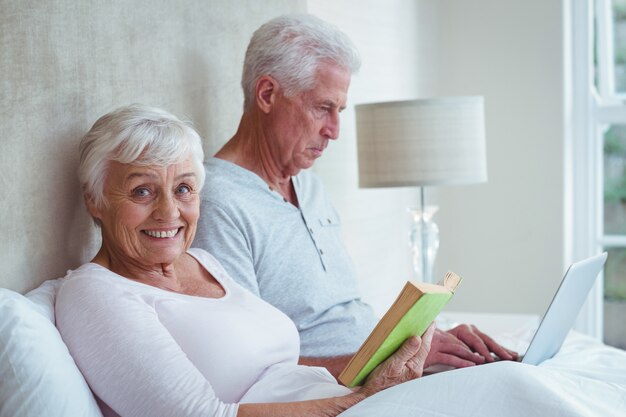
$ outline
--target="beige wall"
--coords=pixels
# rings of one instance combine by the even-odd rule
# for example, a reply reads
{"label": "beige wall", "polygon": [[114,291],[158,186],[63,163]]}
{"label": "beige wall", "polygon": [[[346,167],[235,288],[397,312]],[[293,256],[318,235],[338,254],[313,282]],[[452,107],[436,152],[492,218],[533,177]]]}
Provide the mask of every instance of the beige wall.
{"label": "beige wall", "polygon": [[[450,308],[455,310],[541,313],[563,270],[563,13],[561,1],[415,0],[187,1],[114,1],[93,8],[76,1],[45,2],[0,0],[0,129],[0,182],[5,192],[0,204],[0,229],[4,238],[0,244],[0,285],[23,291],[48,278],[62,275],[93,255],[95,234],[83,209],[75,175],[78,138],[102,113],[129,102],[146,102],[192,118],[205,140],[205,151],[210,154],[235,131],[242,101],[238,80],[245,47],[253,30],[264,21],[283,12],[307,10],[345,29],[362,52],[363,69],[352,81],[349,104],[440,95],[480,94],[485,96],[489,180],[488,184],[429,190],[429,200],[442,206],[436,218],[441,230],[441,246],[436,275],[453,268],[467,278]],[[360,190],[357,186],[356,145],[353,108],[349,107],[343,115],[341,136],[316,165],[342,217],[346,239],[358,271],[364,296],[382,313],[404,280],[411,276],[406,207],[417,204],[417,189]]]}
{"label": "beige wall", "polygon": [[211,0],[193,1],[111,1],[105,2],[0,0],[0,183],[4,195],[0,202],[0,282],[2,286],[24,292],[46,279],[61,276],[93,255],[95,233],[84,211],[76,178],[77,146],[80,137],[100,115],[121,105],[139,102],[161,107],[193,120],[204,139],[205,153],[211,153],[234,132],[240,115],[242,100],[239,81],[245,47],[254,29],[267,19],[286,12],[305,10],[305,2],[288,0],[238,1]]}
{"label": "beige wall", "polygon": [[[371,0],[309,0],[308,5],[310,11],[342,27],[356,42],[363,56],[363,71],[353,80],[349,101],[356,103],[452,95],[483,95],[485,100],[488,176],[487,184],[427,189],[427,202],[439,204],[440,209],[435,218],[440,227],[441,245],[435,268],[435,278],[450,268],[466,278],[448,309],[460,311],[501,312],[542,314],[564,272],[564,151],[563,52],[564,14],[562,1],[465,0],[393,0],[382,2]],[[325,181],[341,215],[349,248],[355,259],[365,297],[381,312],[392,300],[398,286],[411,275],[409,250],[406,244],[409,224],[405,208],[418,202],[417,188],[395,189],[358,189],[354,113],[348,108],[344,117],[342,134],[315,168]]]}
{"label": "beige wall", "polygon": [[433,10],[432,18],[436,23],[433,37],[439,46],[436,56],[436,93],[443,95],[484,94],[485,100],[488,180],[486,184],[436,189],[441,209],[437,219],[440,225],[442,242],[438,267],[440,274],[449,268],[464,274],[467,280],[451,308],[468,311],[496,311],[543,314],[565,271],[564,217],[566,208],[564,190],[565,161],[564,44],[564,11],[562,1],[439,0]]}

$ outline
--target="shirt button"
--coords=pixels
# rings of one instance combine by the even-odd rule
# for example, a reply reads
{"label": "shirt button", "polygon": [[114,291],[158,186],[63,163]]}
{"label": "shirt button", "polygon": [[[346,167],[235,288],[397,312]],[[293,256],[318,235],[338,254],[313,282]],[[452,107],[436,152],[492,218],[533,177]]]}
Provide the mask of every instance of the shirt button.
{"label": "shirt button", "polygon": [[321,256],[322,254],[323,256],[323,250],[321,249],[319,251]]}
{"label": "shirt button", "polygon": [[328,225],[329,224],[331,224],[331,220],[327,218]]}
{"label": "shirt button", "polygon": [[288,200],[287,199],[283,197],[284,202],[288,202]]}
{"label": "shirt button", "polygon": [[309,228],[310,233],[313,234],[313,229],[311,228]]}

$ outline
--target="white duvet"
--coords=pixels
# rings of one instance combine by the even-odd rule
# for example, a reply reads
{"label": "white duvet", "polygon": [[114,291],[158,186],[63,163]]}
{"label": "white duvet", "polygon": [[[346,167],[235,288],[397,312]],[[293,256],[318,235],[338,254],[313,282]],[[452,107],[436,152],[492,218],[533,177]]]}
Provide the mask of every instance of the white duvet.
{"label": "white duvet", "polygon": [[386,390],[371,397],[342,413],[340,417],[381,417],[385,416],[402,417],[434,416],[441,417],[528,417],[532,416],[551,417],[593,416],[602,417],[626,417],[626,351],[609,347],[589,337],[572,332],[557,355],[538,366],[509,362],[502,362],[433,374]]}

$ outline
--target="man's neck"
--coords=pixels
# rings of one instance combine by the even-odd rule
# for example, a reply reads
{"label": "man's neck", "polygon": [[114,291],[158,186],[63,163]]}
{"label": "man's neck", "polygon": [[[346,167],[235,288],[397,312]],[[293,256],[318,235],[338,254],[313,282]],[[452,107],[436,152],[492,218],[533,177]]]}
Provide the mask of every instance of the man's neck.
{"label": "man's neck", "polygon": [[256,174],[267,183],[270,189],[279,193],[288,201],[298,207],[297,200],[290,175],[285,173],[277,159],[272,152],[269,134],[261,128],[262,123],[254,123],[253,118],[259,116],[246,112],[242,117],[238,130],[232,138],[216,153],[214,157],[229,161]]}

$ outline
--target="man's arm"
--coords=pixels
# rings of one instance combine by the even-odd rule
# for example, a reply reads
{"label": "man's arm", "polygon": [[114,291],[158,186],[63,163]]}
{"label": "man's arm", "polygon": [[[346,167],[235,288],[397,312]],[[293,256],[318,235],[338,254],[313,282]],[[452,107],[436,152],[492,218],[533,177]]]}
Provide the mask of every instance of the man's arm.
{"label": "man's arm", "polygon": [[341,373],[353,355],[351,354],[349,355],[338,356],[332,357],[322,357],[318,358],[310,357],[300,357],[298,363],[302,365],[324,367],[337,379],[340,373]]}
{"label": "man's arm", "polygon": [[[517,359],[517,353],[504,348],[487,335],[482,332],[472,325],[462,324],[448,331],[436,330],[432,340],[431,349],[425,363],[425,368],[436,364],[460,368],[494,362],[491,352],[503,360],[513,360]],[[299,364],[303,365],[325,367],[336,379],[343,370],[353,355],[348,355],[329,357],[299,357]]]}

